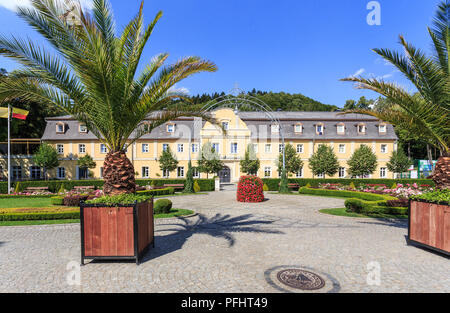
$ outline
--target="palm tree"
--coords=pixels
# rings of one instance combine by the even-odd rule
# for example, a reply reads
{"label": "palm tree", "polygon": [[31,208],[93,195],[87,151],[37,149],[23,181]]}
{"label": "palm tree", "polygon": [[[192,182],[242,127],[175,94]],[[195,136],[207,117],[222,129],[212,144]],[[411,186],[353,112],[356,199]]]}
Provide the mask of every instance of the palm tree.
{"label": "palm tree", "polygon": [[357,88],[371,90],[383,95],[392,106],[386,106],[373,110],[351,110],[345,112],[353,112],[367,114],[374,116],[413,133],[422,134],[431,145],[440,149],[441,155],[436,166],[433,179],[439,188],[450,188],[450,65],[449,61],[450,39],[450,0],[440,2],[434,21],[433,28],[427,28],[433,43],[433,56],[428,56],[405,40],[403,36],[400,36],[400,43],[404,50],[404,56],[397,52],[385,49],[374,49],[375,52],[393,65],[416,87],[418,92],[411,94],[404,88],[397,84],[374,78],[366,79],[362,77],[350,77],[341,80],[356,82]]}
{"label": "palm tree", "polygon": [[53,49],[49,50],[29,40],[22,40],[15,37],[7,38],[0,35],[0,55],[14,59],[24,66],[0,82],[0,100],[5,101],[16,98],[38,101],[46,105],[59,107],[85,125],[109,150],[104,163],[105,194],[131,193],[135,191],[135,172],[132,164],[125,154],[127,147],[145,134],[149,133],[156,127],[181,116],[197,116],[216,122],[208,114],[191,110],[183,103],[173,99],[183,99],[183,94],[173,89],[174,85],[192,74],[206,71],[213,72],[217,70],[214,63],[193,56],[184,58],[171,65],[163,65],[169,56],[165,52],[154,57],[142,71],[138,72],[142,53],[162,13],[158,13],[149,25],[145,26],[143,20],[143,2],[137,15],[124,29],[120,36],[116,36],[116,29],[111,7],[107,0],[93,0],[92,13],[83,10],[78,2],[73,0],[60,1],[54,0],[32,0],[32,8],[22,7],[18,9],[18,15],[44,37]]}

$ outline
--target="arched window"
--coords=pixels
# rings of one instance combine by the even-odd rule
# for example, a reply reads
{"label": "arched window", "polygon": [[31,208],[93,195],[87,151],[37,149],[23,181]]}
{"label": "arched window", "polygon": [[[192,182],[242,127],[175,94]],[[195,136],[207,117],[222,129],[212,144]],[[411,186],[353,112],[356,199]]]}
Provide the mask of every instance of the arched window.
{"label": "arched window", "polygon": [[65,131],[65,124],[62,122],[57,122],[56,125],[56,133],[64,133]]}

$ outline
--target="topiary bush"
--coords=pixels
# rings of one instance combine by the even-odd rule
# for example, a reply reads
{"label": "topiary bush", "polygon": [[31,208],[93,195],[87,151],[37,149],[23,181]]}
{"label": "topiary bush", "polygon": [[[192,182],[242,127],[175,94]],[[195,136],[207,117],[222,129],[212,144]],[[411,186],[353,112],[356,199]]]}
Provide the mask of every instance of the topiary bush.
{"label": "topiary bush", "polygon": [[264,184],[263,187],[263,191],[269,191],[269,188],[267,184]]}
{"label": "topiary bush", "polygon": [[64,205],[64,197],[56,196],[57,197],[52,197],[51,200],[51,204],[54,205]]}
{"label": "topiary bush", "polygon": [[194,181],[194,186],[193,186],[195,194],[196,193],[197,193],[201,191],[201,188],[198,182],[199,181]]}
{"label": "topiary bush", "polygon": [[166,199],[158,199],[154,204],[154,213],[157,214],[170,213],[170,211],[172,208],[172,203],[170,200]]}
{"label": "topiary bush", "polygon": [[259,177],[255,176],[242,176],[239,181],[238,185],[237,194],[237,201],[242,202],[250,202],[254,203],[258,202],[262,202],[264,199],[263,187],[264,183]]}

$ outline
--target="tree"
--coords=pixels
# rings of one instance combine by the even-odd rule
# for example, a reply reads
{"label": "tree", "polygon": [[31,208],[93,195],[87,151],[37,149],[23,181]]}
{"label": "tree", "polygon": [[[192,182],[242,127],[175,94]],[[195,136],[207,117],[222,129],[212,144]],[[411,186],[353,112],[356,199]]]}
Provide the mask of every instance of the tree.
{"label": "tree", "polygon": [[209,174],[217,173],[224,168],[224,163],[220,159],[218,154],[212,146],[210,142],[208,142],[203,145],[199,154],[198,166],[197,167],[199,171],[207,174],[207,178],[209,178]]}
{"label": "tree", "polygon": [[[46,106],[55,106],[83,123],[108,149],[104,164],[104,194],[134,193],[136,188],[135,171],[125,152],[127,147],[144,135],[149,133],[158,126],[182,116],[197,116],[218,125],[210,114],[193,110],[186,103],[172,101],[183,96],[179,91],[173,90],[173,86],[193,74],[201,72],[213,72],[217,70],[214,63],[195,57],[186,57],[169,66],[164,65],[168,57],[166,52],[153,57],[147,67],[140,64],[142,53],[162,13],[159,12],[148,26],[144,26],[143,17],[143,2],[137,15],[124,29],[120,35],[116,37],[116,29],[111,7],[107,0],[93,0],[92,14],[82,9],[76,1],[34,0],[31,7],[18,7],[18,15],[43,36],[52,50],[28,40],[24,41],[13,38],[0,37],[0,55],[13,59],[22,64],[21,69],[8,75],[8,79],[0,78],[0,102],[18,98],[24,101],[36,101]],[[72,11],[76,22],[65,20],[65,14]],[[152,117],[151,123],[142,123],[150,113]]]}
{"label": "tree", "polygon": [[47,170],[50,170],[57,167],[59,164],[58,153],[56,149],[52,146],[48,144],[44,143],[40,145],[38,150],[34,156],[33,155],[33,160],[35,164],[43,169],[45,179],[47,179]]}
{"label": "tree", "polygon": [[[87,154],[84,156],[79,158],[77,162],[77,166],[78,165],[80,169],[87,170],[85,171],[96,168],[96,163],[93,159],[89,154]],[[89,177],[88,172],[86,172],[86,177],[82,177],[84,178],[88,178]]]}
{"label": "tree", "polygon": [[[285,162],[286,176],[287,176],[292,173],[293,175],[301,170],[303,166],[303,162],[293,146],[290,144],[286,144],[284,150],[285,148]],[[276,165],[277,163],[278,170],[281,174],[282,173],[283,163],[283,153],[281,152],[278,159]]]}
{"label": "tree", "polygon": [[240,162],[240,166],[241,172],[245,173],[248,175],[257,175],[258,171],[260,167],[260,160],[257,158],[255,150],[253,144],[249,144],[245,153],[244,160],[243,158]]}
{"label": "tree", "polygon": [[338,159],[332,147],[324,144],[320,144],[316,152],[310,157],[309,162],[309,166],[313,173],[313,175],[318,175],[322,174],[326,175],[333,176],[339,171],[339,164]]}
{"label": "tree", "polygon": [[368,79],[361,77],[351,77],[343,79],[343,81],[355,82],[358,88],[372,90],[384,96],[392,105],[376,110],[351,110],[354,112],[368,114],[407,130],[411,133],[422,134],[427,143],[439,149],[441,154],[435,168],[433,178],[438,188],[450,188],[450,70],[449,62],[450,32],[450,0],[444,0],[439,4],[432,28],[427,28],[432,41],[433,55],[428,56],[406,41],[404,37],[400,35],[400,43],[405,52],[404,56],[398,52],[385,49],[374,49],[375,52],[397,68],[417,89],[417,93],[410,93],[399,84],[374,78]]}
{"label": "tree", "polygon": [[194,184],[193,173],[192,164],[190,160],[189,159],[188,166],[188,170],[186,176],[186,181],[185,186],[184,193],[195,193]]}
{"label": "tree", "polygon": [[358,149],[356,149],[351,157],[347,162],[349,166],[349,174],[352,176],[356,176],[363,177],[374,173],[378,165],[377,158],[374,152],[366,145],[362,144]]}
{"label": "tree", "polygon": [[160,168],[164,173],[164,171],[168,171],[169,173],[173,171],[177,168],[178,164],[178,161],[171,151],[170,147],[167,147],[167,149],[163,151],[159,159],[160,167]]}
{"label": "tree", "polygon": [[393,151],[390,160],[387,164],[387,166],[388,170],[394,173],[403,173],[407,171],[412,163],[411,161],[406,155],[403,150],[399,147],[400,148],[396,150],[398,151]]}

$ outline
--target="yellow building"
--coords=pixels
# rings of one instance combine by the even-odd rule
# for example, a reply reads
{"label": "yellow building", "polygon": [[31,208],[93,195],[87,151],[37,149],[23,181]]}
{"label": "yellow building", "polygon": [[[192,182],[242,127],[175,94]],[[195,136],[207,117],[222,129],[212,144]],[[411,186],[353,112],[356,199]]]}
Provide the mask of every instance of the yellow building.
{"label": "yellow building", "polygon": [[[336,112],[272,112],[275,118],[280,124],[274,122],[263,113],[257,112],[238,112],[228,108],[214,110],[214,115],[228,131],[226,136],[216,126],[197,118],[181,118],[157,128],[129,146],[127,154],[134,165],[138,178],[183,178],[186,174],[189,157],[194,167],[197,163],[200,149],[204,143],[209,142],[214,146],[225,166],[219,174],[223,182],[236,182],[241,175],[239,161],[243,157],[248,144],[253,144],[261,163],[258,176],[275,178],[279,177],[276,161],[282,148],[282,134],[286,144],[292,144],[304,162],[304,169],[292,177],[307,178],[314,178],[308,166],[308,160],[320,144],[327,144],[333,147],[341,165],[339,172],[335,177],[348,178],[347,161],[355,150],[362,144],[371,147],[378,157],[378,168],[370,178],[394,178],[393,173],[388,172],[386,165],[393,150],[397,149],[397,139],[393,127],[370,116],[353,114],[340,115]],[[78,157],[88,154],[97,162],[97,166],[93,171],[94,178],[101,178],[104,158],[108,151],[85,126],[68,116],[47,118],[47,127],[41,140],[54,145],[61,157],[60,167],[51,171],[50,175],[54,178],[63,179],[77,179],[84,178],[88,175],[76,166]],[[178,169],[170,173],[163,173],[159,167],[158,159],[165,147],[169,147],[179,160]],[[195,178],[206,178],[207,174],[195,172]]]}

